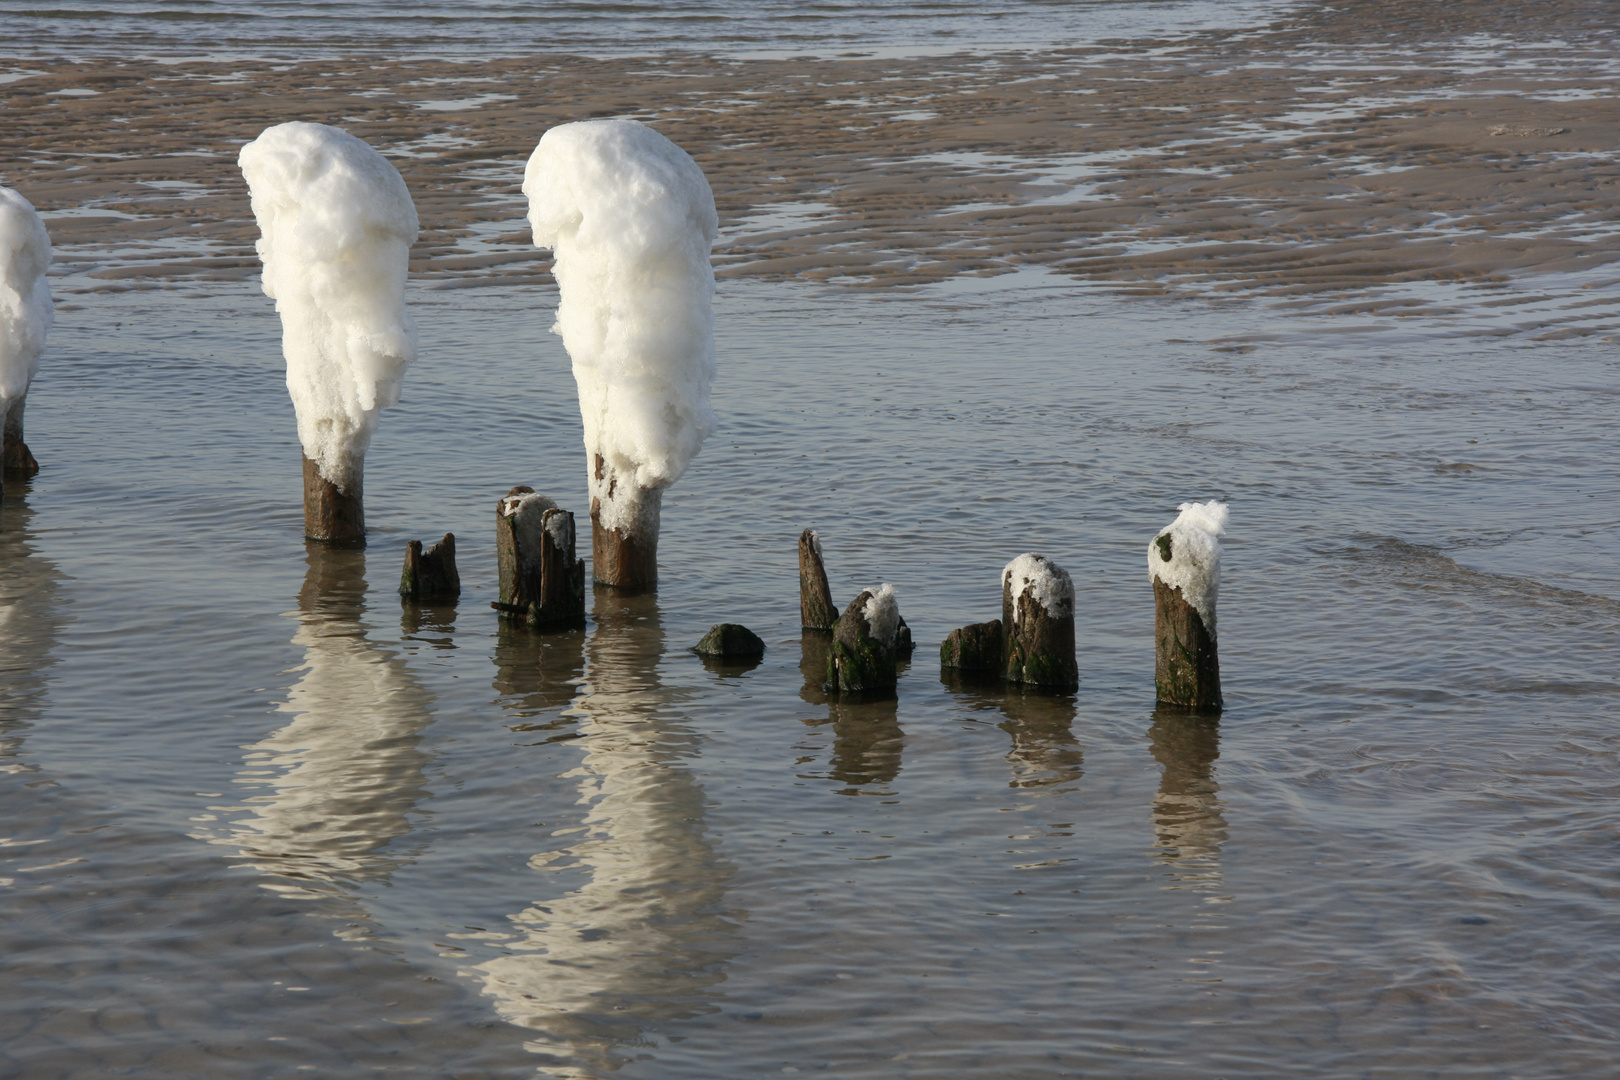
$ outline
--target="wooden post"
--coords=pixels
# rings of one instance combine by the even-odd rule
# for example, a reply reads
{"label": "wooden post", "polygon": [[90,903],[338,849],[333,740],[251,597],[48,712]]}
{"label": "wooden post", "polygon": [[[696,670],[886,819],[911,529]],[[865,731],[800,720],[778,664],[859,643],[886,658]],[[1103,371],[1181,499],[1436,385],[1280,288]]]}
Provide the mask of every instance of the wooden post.
{"label": "wooden post", "polygon": [[512,488],[497,504],[496,517],[499,600],[490,605],[504,615],[521,618],[536,628],[563,628],[584,625],[584,562],[576,558],[575,524],[572,513],[558,508],[554,501],[524,485]]}
{"label": "wooden post", "polygon": [[13,399],[0,400],[0,407],[4,414],[0,418],[0,465],[0,473],[16,478],[28,478],[39,472],[39,466],[23,439],[23,415],[26,402],[26,394]]}
{"label": "wooden post", "polygon": [[[1200,710],[1219,711],[1223,708],[1216,638],[1212,627],[1207,627],[1198,611],[1186,600],[1180,587],[1171,587],[1156,576],[1152,581],[1155,596],[1156,696],[1159,702]],[[1168,533],[1159,540],[1170,541]]]}
{"label": "wooden post", "polygon": [[952,631],[940,646],[941,669],[954,669],[965,675],[976,675],[1000,678],[1005,673],[1003,624],[997,619],[984,623],[972,624]]}
{"label": "wooden post", "polygon": [[845,693],[858,692],[879,695],[893,694],[897,684],[896,656],[893,632],[887,641],[875,637],[864,610],[874,593],[865,589],[846,609],[834,627],[832,644],[827,664],[827,686],[829,690]]}
{"label": "wooden post", "polygon": [[1074,594],[1070,575],[1041,555],[1027,554],[1013,561],[1003,572],[1004,675],[1007,681],[1062,691],[1073,691],[1079,685],[1074,629]]}
{"label": "wooden post", "polygon": [[412,540],[408,542],[399,590],[401,597],[408,600],[454,599],[460,595],[460,581],[455,559],[455,542],[453,534],[446,533],[443,539],[424,553],[422,541]]}
{"label": "wooden post", "polygon": [[345,490],[321,475],[317,463],[305,455],[303,459],[304,507],[306,539],[344,546],[363,547],[365,543],[361,468],[358,463]]}
{"label": "wooden post", "polygon": [[593,494],[591,502],[593,574],[594,582],[630,592],[653,591],[657,583],[657,550],[661,505],[662,489],[642,489],[609,474],[604,458],[599,454],[594,456],[593,490],[603,491],[610,502],[619,503],[628,508],[629,527],[608,527],[602,523],[602,496]]}
{"label": "wooden post", "polygon": [[839,615],[831,596],[818,535],[814,530],[805,529],[800,535],[798,546],[800,588],[801,624],[803,629],[827,631],[832,629],[838,620]]}

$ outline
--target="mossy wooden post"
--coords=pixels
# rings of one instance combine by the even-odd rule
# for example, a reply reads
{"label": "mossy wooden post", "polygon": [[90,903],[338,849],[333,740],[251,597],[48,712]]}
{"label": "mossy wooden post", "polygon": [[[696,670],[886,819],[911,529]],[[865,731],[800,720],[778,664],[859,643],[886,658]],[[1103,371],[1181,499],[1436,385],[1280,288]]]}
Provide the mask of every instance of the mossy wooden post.
{"label": "mossy wooden post", "polygon": [[1004,634],[1002,621],[998,619],[983,623],[972,624],[952,631],[940,645],[941,669],[954,669],[965,675],[1001,678],[1005,670],[1003,653]]}
{"label": "mossy wooden post", "polygon": [[402,598],[408,600],[444,600],[459,597],[460,581],[455,559],[455,540],[453,534],[446,533],[443,539],[424,552],[422,541],[414,540],[408,541],[399,589]]}
{"label": "mossy wooden post", "polygon": [[831,596],[818,535],[814,530],[805,529],[801,534],[798,546],[801,618],[802,628],[812,630],[831,630],[838,620],[839,614]]}
{"label": "mossy wooden post", "polygon": [[0,437],[3,441],[3,447],[0,451],[0,474],[14,479],[31,477],[39,471],[39,466],[23,439],[23,415],[26,402],[26,394],[10,399],[0,398],[0,408],[4,414],[0,419]]}
{"label": "mossy wooden post", "polygon": [[835,625],[827,667],[827,688],[844,694],[852,692],[876,695],[893,694],[898,678],[892,629],[887,642],[876,636],[864,610],[875,594],[870,590],[864,590],[846,609]]}
{"label": "mossy wooden post", "polygon": [[575,555],[576,535],[573,515],[525,485],[512,488],[497,504],[496,516],[499,599],[491,605],[505,616],[520,618],[536,628],[560,628],[584,624],[584,564]]}
{"label": "mossy wooden post", "polygon": [[1060,691],[1075,690],[1079,685],[1074,626],[1074,593],[1070,575],[1041,555],[1027,554],[1011,562],[1003,573],[1003,639],[1004,677],[1010,682]]}
{"label": "mossy wooden post", "polygon": [[621,492],[619,488],[622,478],[608,475],[605,459],[598,453],[594,458],[594,488],[605,484],[609,500],[625,499],[633,509],[629,528],[609,527],[603,524],[601,497],[593,495],[591,503],[592,535],[592,574],[594,582],[629,592],[643,592],[655,590],[657,582],[657,545],[660,520],[662,489],[637,489]]}
{"label": "mossy wooden post", "polygon": [[[1152,582],[1155,599],[1155,685],[1157,701],[1191,708],[1218,711],[1223,705],[1216,638],[1212,628],[1207,628],[1199,612],[1184,598],[1181,587],[1172,587],[1156,577]],[[1159,538],[1168,542],[1169,536]]]}
{"label": "mossy wooden post", "polygon": [[317,463],[305,455],[303,460],[304,515],[306,539],[339,545],[359,547],[366,544],[362,498],[362,475],[358,462],[345,489],[321,476]]}

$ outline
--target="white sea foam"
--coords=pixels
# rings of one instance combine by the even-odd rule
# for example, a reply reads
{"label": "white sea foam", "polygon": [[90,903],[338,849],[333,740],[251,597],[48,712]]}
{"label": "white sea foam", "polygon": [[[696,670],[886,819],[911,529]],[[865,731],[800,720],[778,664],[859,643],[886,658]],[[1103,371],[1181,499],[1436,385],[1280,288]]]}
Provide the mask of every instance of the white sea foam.
{"label": "white sea foam", "polygon": [[1074,588],[1070,575],[1046,557],[1035,553],[1026,553],[1012,560],[1004,569],[1002,577],[1004,589],[1008,589],[1012,601],[1011,612],[1012,621],[1017,622],[1019,598],[1029,591],[1036,602],[1053,618],[1073,617],[1074,609]]}
{"label": "white sea foam", "polygon": [[868,622],[870,636],[888,648],[894,644],[900,617],[896,591],[892,585],[885,583],[866,591],[871,593],[861,611]]}
{"label": "white sea foam", "polygon": [[[1156,578],[1173,588],[1179,587],[1185,600],[1195,608],[1212,637],[1216,627],[1216,604],[1220,574],[1221,549],[1220,538],[1224,534],[1229,514],[1228,504],[1213,500],[1203,503],[1180,503],[1178,518],[1159,532],[1147,547],[1150,579]],[[1163,536],[1169,536],[1170,558],[1166,561],[1159,540]]]}
{"label": "white sea foam", "polygon": [[36,369],[55,313],[45,275],[51,261],[51,244],[43,223],[31,203],[15,190],[0,186],[0,418],[4,418],[14,403],[25,398]]}
{"label": "white sea foam", "polygon": [[603,526],[640,533],[655,526],[660,492],[680,478],[716,425],[708,397],[715,370],[712,305],[714,282],[709,250],[718,230],[710,185],[688,154],[652,128],[625,119],[568,123],[545,132],[527,165],[524,184],[535,245],[553,250],[560,300],[554,331],[562,335],[578,386],[593,503]]}
{"label": "white sea foam", "polygon": [[416,352],[415,328],[405,310],[404,295],[409,249],[416,239],[418,222],[412,200],[398,171],[370,146],[340,129],[315,123],[291,122],[270,127],[240,150],[239,165],[251,191],[252,207],[262,235],[256,246],[263,264],[263,288],[281,313],[288,388],[294,404],[304,453],[318,464],[320,474],[343,490],[357,477],[381,410],[398,402],[403,374]]}

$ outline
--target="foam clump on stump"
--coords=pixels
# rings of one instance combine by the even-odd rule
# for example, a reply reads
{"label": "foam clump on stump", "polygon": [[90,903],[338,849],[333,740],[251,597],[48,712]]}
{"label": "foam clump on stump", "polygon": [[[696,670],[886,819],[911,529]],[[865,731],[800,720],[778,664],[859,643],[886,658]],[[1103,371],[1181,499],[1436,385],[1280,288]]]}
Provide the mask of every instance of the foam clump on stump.
{"label": "foam clump on stump", "polygon": [[1074,587],[1069,574],[1043,555],[1027,553],[1013,560],[1003,569],[1003,646],[1004,676],[1009,682],[1060,690],[1074,690],[1079,684],[1074,631]]}
{"label": "foam clump on stump", "polygon": [[714,625],[693,650],[700,655],[720,659],[753,659],[763,655],[765,648],[764,641],[746,627],[739,624],[726,623]]}
{"label": "foam clump on stump", "polygon": [[893,693],[897,684],[897,642],[901,622],[895,589],[890,585],[884,584],[860,593],[845,610],[835,626],[827,666],[827,688],[836,692],[876,694]]}
{"label": "foam clump on stump", "polygon": [[288,389],[295,408],[304,461],[306,536],[317,541],[364,544],[362,464],[381,410],[398,403],[404,370],[416,355],[416,330],[403,307],[408,255],[418,231],[417,213],[399,172],[373,148],[338,127],[292,121],[270,127],[240,150],[239,159],[261,235],[256,246],[263,265],[262,290],[274,300],[281,319]]}
{"label": "foam clump on stump", "polygon": [[49,237],[42,221],[32,204],[15,190],[0,186],[0,441],[0,474],[22,479],[36,474],[39,466],[24,441],[23,418],[27,395],[55,315],[46,276],[52,257]]}
{"label": "foam clump on stump", "polygon": [[1228,505],[1214,500],[1204,503],[1182,503],[1178,518],[1159,532],[1148,545],[1148,566],[1155,597],[1155,680],[1157,701],[1199,709],[1218,710],[1223,706],[1217,649],[1216,604],[1220,578],[1221,544],[1229,516]]}
{"label": "foam clump on stump", "polygon": [[584,561],[576,557],[576,532],[573,514],[558,507],[553,500],[527,486],[516,486],[496,504],[496,517],[499,599],[491,605],[505,616],[520,618],[535,627],[555,628],[582,625],[585,618]]}
{"label": "foam clump on stump", "polygon": [[577,382],[587,455],[593,531],[593,576],[597,582],[630,590],[653,589],[657,578],[656,553],[663,491],[679,479],[716,425],[708,398],[715,370],[712,304],[715,282],[709,255],[718,224],[711,190],[701,170],[686,152],[650,127],[628,120],[593,120],[561,125],[546,131],[526,165],[524,184],[535,246],[552,249],[560,299],[554,330],[563,337]]}
{"label": "foam clump on stump", "polygon": [[455,540],[453,534],[446,533],[443,539],[425,551],[421,540],[408,541],[399,590],[400,595],[406,600],[441,600],[458,598],[460,591],[460,581],[455,559]]}

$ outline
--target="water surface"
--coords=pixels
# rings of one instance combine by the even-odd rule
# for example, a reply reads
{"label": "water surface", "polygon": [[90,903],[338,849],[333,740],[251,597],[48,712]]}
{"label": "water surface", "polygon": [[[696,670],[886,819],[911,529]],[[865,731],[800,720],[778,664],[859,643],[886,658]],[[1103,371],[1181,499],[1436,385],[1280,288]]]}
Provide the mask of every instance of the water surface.
{"label": "water surface", "polygon": [[[1293,315],[1255,303],[1127,299],[1031,274],[875,295],[728,281],[720,293],[719,431],[666,501],[657,596],[594,595],[585,631],[536,637],[494,617],[493,503],[513,483],[529,483],[584,515],[579,421],[547,289],[492,286],[411,295],[425,346],[368,455],[366,552],[307,549],[301,537],[298,450],[272,306],[247,283],[125,293],[64,290],[52,348],[29,400],[29,439],[45,469],[0,509],[0,986],[0,1072],[32,1076],[410,1075],[745,1078],[813,1070],[841,1076],[1595,1076],[1609,1068],[1616,963],[1617,689],[1610,658],[1620,619],[1611,457],[1616,354],[1597,337],[1551,340],[1486,317],[1518,287],[1460,290],[1449,316]],[[1219,615],[1228,709],[1217,723],[1154,708],[1146,542],[1185,499],[1214,497],[1234,508]],[[1000,566],[1027,549],[1054,557],[1077,580],[1080,692],[1060,698],[942,683],[933,648],[950,628],[996,615]],[[889,580],[921,645],[891,703],[830,703],[819,689],[820,642],[797,628],[795,539],[805,526],[822,530],[836,600]],[[406,539],[456,532],[465,594],[455,607],[407,608],[394,593]],[[710,669],[686,650],[718,621],[745,622],[769,643],[757,668]]]}

